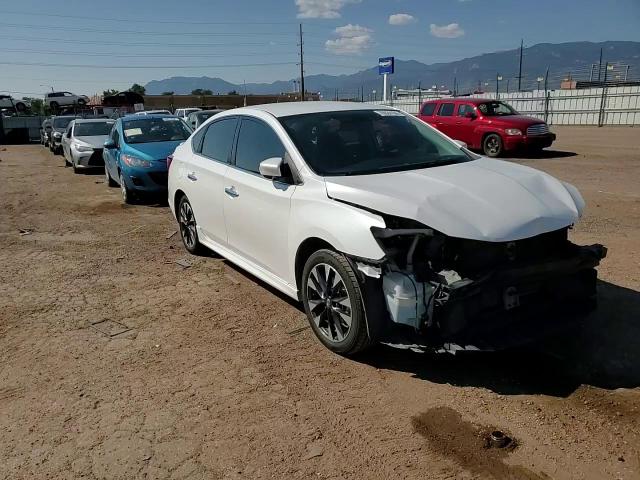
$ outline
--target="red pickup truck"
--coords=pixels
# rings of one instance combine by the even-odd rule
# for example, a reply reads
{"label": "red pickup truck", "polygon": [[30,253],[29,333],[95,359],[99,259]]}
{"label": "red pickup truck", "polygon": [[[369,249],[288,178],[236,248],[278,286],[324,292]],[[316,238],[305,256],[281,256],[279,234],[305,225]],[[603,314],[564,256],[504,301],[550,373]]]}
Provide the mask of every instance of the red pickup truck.
{"label": "red pickup truck", "polygon": [[506,103],[500,101],[474,98],[452,98],[427,101],[422,104],[418,117],[448,136],[453,139],[465,142],[469,148],[483,151],[488,157],[497,157],[506,152],[524,149],[531,150],[540,150],[550,146],[556,138],[555,134],[551,133],[546,123],[538,119],[521,115]]}

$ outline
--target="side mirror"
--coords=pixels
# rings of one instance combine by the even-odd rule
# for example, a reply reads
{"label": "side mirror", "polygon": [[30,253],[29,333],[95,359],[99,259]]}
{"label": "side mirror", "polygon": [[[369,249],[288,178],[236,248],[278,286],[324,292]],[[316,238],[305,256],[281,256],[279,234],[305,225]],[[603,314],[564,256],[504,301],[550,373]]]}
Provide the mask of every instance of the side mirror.
{"label": "side mirror", "polygon": [[474,119],[476,118],[476,114],[474,113],[475,112],[469,111],[465,113],[465,118]]}
{"label": "side mirror", "polygon": [[452,140],[461,148],[468,148],[468,147],[467,143],[459,140]]}
{"label": "side mirror", "polygon": [[284,163],[283,158],[277,157],[273,157],[262,161],[259,166],[259,172],[263,177],[271,179],[278,178],[282,177],[282,167]]}
{"label": "side mirror", "polygon": [[116,146],[115,142],[111,139],[107,139],[104,143],[104,148],[107,149],[115,149],[116,147]]}

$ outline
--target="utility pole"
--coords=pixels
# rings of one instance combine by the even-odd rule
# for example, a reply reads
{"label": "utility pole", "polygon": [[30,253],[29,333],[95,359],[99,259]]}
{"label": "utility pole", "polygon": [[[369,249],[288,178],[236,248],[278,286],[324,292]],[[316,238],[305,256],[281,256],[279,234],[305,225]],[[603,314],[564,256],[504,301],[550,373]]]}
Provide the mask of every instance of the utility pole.
{"label": "utility pole", "polygon": [[523,54],[523,39],[521,39],[520,53],[519,58],[519,64],[518,85],[518,91],[521,91],[522,70]]}
{"label": "utility pole", "polygon": [[624,77],[624,81],[626,82],[628,78],[629,68],[630,70],[630,65],[626,65],[625,73]]}
{"label": "utility pole", "polygon": [[499,81],[502,80],[502,75],[501,77],[499,73],[496,76],[496,97],[498,100],[499,96]]}
{"label": "utility pole", "polygon": [[300,53],[300,74],[301,78],[300,82],[301,92],[301,101],[305,101],[305,91],[304,68],[304,60],[303,37],[302,22],[299,25],[299,31]]}
{"label": "utility pole", "polygon": [[601,79],[602,65],[603,50],[601,47],[600,52],[600,54],[598,70],[598,81],[599,83]]}
{"label": "utility pole", "polygon": [[549,101],[548,86],[549,68],[547,67],[544,80],[545,101],[544,104],[544,121],[547,122],[548,120]]}

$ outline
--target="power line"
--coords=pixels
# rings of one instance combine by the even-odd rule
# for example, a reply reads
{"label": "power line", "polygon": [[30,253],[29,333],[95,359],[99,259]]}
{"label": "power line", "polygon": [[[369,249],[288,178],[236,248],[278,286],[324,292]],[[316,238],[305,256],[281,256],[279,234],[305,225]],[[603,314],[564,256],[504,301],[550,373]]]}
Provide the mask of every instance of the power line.
{"label": "power line", "polygon": [[205,22],[170,20],[142,20],[127,18],[108,18],[102,17],[98,18],[94,17],[73,15],[49,13],[35,12],[0,11],[3,15],[4,14],[34,16],[38,16],[60,18],[65,18],[87,20],[112,21],[134,23],[174,24],[195,25],[244,25],[248,24],[255,25],[295,25],[297,22],[251,22],[247,21],[229,22]]}
{"label": "power line", "polygon": [[0,22],[0,25],[13,28],[32,28],[50,30],[57,30],[96,33],[108,33],[146,35],[188,36],[266,36],[270,35],[281,36],[293,36],[295,33],[281,32],[188,32],[145,31],[129,30],[107,30],[91,28],[85,28],[67,27],[51,25],[15,24]]}
{"label": "power line", "polygon": [[[134,58],[142,56],[147,57],[216,57],[259,56],[264,57],[267,53],[195,53],[191,54],[187,53],[164,53],[160,54],[152,53],[142,53],[124,54],[112,52],[95,52],[47,50],[13,49],[8,49],[4,48],[2,52],[26,53],[45,54],[68,55],[104,56],[130,58]],[[274,54],[283,55],[296,55],[296,52],[277,52]]]}
{"label": "power line", "polygon": [[0,65],[38,66],[47,67],[91,68],[100,69],[187,69],[210,68],[224,68],[247,67],[275,66],[292,65],[297,65],[297,62],[253,63],[255,64],[235,64],[213,65],[163,65],[141,66],[108,65],[84,64],[69,64],[16,62],[0,61]]}
{"label": "power line", "polygon": [[14,36],[0,35],[1,38],[16,40],[22,40],[32,42],[52,42],[78,44],[107,45],[130,46],[153,46],[174,47],[205,48],[213,46],[222,46],[226,47],[241,46],[281,46],[285,45],[290,46],[290,43],[264,42],[242,42],[220,43],[178,43],[167,41],[166,43],[160,42],[119,42],[104,40],[106,41],[97,41],[54,38],[32,37],[18,37]]}

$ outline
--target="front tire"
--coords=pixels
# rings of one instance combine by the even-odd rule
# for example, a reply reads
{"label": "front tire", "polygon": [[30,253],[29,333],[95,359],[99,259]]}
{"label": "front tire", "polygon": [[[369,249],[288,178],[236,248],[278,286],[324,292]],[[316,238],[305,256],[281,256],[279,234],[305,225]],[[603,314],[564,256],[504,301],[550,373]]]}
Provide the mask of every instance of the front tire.
{"label": "front tire", "polygon": [[193,209],[186,195],[179,200],[177,215],[182,241],[187,251],[192,254],[197,255],[204,253],[205,249],[203,245],[199,241],[197,230],[197,225]]}
{"label": "front tire", "polygon": [[483,153],[489,157],[494,158],[498,157],[502,154],[503,150],[503,142],[501,137],[497,134],[490,134],[485,137],[483,144]]}
{"label": "front tire", "polygon": [[368,334],[362,294],[355,272],[344,256],[331,250],[324,249],[316,252],[309,257],[303,270],[301,286],[303,304],[311,327],[322,344],[333,352],[343,355],[353,355],[366,349],[371,343]]}
{"label": "front tire", "polygon": [[133,192],[127,186],[124,180],[124,177],[121,171],[119,177],[121,193],[123,202],[130,205],[135,203],[135,197]]}
{"label": "front tire", "polygon": [[109,187],[116,187],[117,185],[117,183],[112,179],[110,175],[107,167],[105,163],[105,182],[108,186]]}

